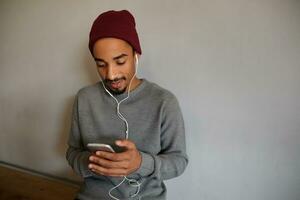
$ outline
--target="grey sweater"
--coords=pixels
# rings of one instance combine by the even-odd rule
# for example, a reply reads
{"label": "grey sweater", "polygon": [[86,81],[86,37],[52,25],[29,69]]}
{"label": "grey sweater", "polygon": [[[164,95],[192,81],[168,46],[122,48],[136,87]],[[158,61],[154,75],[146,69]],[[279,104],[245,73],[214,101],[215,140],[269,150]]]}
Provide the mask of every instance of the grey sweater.
{"label": "grey sweater", "polygon": [[[181,111],[176,97],[170,92],[153,83],[143,79],[142,83],[130,93],[130,97],[120,105],[120,111],[127,120],[129,124],[129,139],[135,143],[142,156],[142,162],[140,168],[136,171],[128,176],[128,178],[133,178],[142,183],[138,197],[130,199],[154,200],[166,200],[166,188],[163,181],[181,175],[189,162],[186,153],[184,125]],[[116,102],[105,92],[100,81],[94,85],[83,88],[77,93],[73,108],[72,120],[66,157],[70,165],[84,180],[77,198],[84,200],[103,200],[111,199],[107,193],[110,189],[122,181],[122,178],[114,178],[95,174],[88,169],[88,158],[91,154],[86,147],[88,143],[105,143],[114,146],[115,139],[125,139],[125,133],[126,127],[123,121],[118,118],[116,111]],[[114,190],[112,194],[120,199],[127,199],[136,192],[137,188],[131,186],[125,181],[118,189]],[[128,95],[124,93],[116,97],[120,100],[124,98]]]}

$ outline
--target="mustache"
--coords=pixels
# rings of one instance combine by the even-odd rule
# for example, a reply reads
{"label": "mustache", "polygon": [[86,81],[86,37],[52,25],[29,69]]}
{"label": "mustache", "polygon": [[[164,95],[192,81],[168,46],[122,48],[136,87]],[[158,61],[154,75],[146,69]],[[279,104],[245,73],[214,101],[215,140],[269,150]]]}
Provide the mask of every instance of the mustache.
{"label": "mustache", "polygon": [[116,78],[112,80],[110,79],[105,79],[104,82],[108,84],[113,83],[111,82],[116,82],[120,80],[126,80],[126,78],[124,77],[118,77],[120,78]]}

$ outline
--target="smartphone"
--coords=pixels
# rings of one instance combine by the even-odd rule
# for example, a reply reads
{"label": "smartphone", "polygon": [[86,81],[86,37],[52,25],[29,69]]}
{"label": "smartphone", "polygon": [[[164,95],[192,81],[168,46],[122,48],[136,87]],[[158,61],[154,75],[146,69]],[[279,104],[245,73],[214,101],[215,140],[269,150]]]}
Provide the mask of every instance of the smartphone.
{"label": "smartphone", "polygon": [[95,153],[97,151],[103,151],[110,152],[114,153],[115,152],[113,148],[109,145],[108,144],[94,143],[89,143],[88,142],[87,147],[91,152]]}

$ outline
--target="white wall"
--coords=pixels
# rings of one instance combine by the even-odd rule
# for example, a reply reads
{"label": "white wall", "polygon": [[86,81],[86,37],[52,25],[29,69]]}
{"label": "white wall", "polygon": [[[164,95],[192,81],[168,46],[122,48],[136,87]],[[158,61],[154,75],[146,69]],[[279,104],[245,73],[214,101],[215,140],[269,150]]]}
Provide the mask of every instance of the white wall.
{"label": "white wall", "polygon": [[135,15],[143,51],[140,66],[140,75],[173,91],[179,99],[185,118],[188,150],[190,162],[186,172],[180,177],[167,182],[169,189],[169,199],[176,200],[188,199],[219,200],[299,200],[300,194],[300,1],[292,0],[255,0],[249,1],[227,0],[210,0],[120,1],[62,1],[6,1],[0,0],[0,161],[6,162],[57,176],[78,180],[68,166],[64,155],[68,133],[71,107],[75,93],[82,87],[96,82],[95,68],[87,47],[88,35],[91,24],[98,14],[109,9],[129,9]]}

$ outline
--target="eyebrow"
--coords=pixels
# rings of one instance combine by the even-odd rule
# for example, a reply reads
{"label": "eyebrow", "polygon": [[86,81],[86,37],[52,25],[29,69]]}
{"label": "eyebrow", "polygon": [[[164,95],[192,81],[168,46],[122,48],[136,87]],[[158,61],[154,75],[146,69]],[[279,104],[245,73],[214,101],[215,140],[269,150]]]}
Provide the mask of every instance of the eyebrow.
{"label": "eyebrow", "polygon": [[[113,60],[117,60],[123,57],[129,56],[127,54],[123,53],[122,54],[117,56],[113,58]],[[100,61],[105,62],[103,59],[94,57],[95,62],[96,61]]]}

